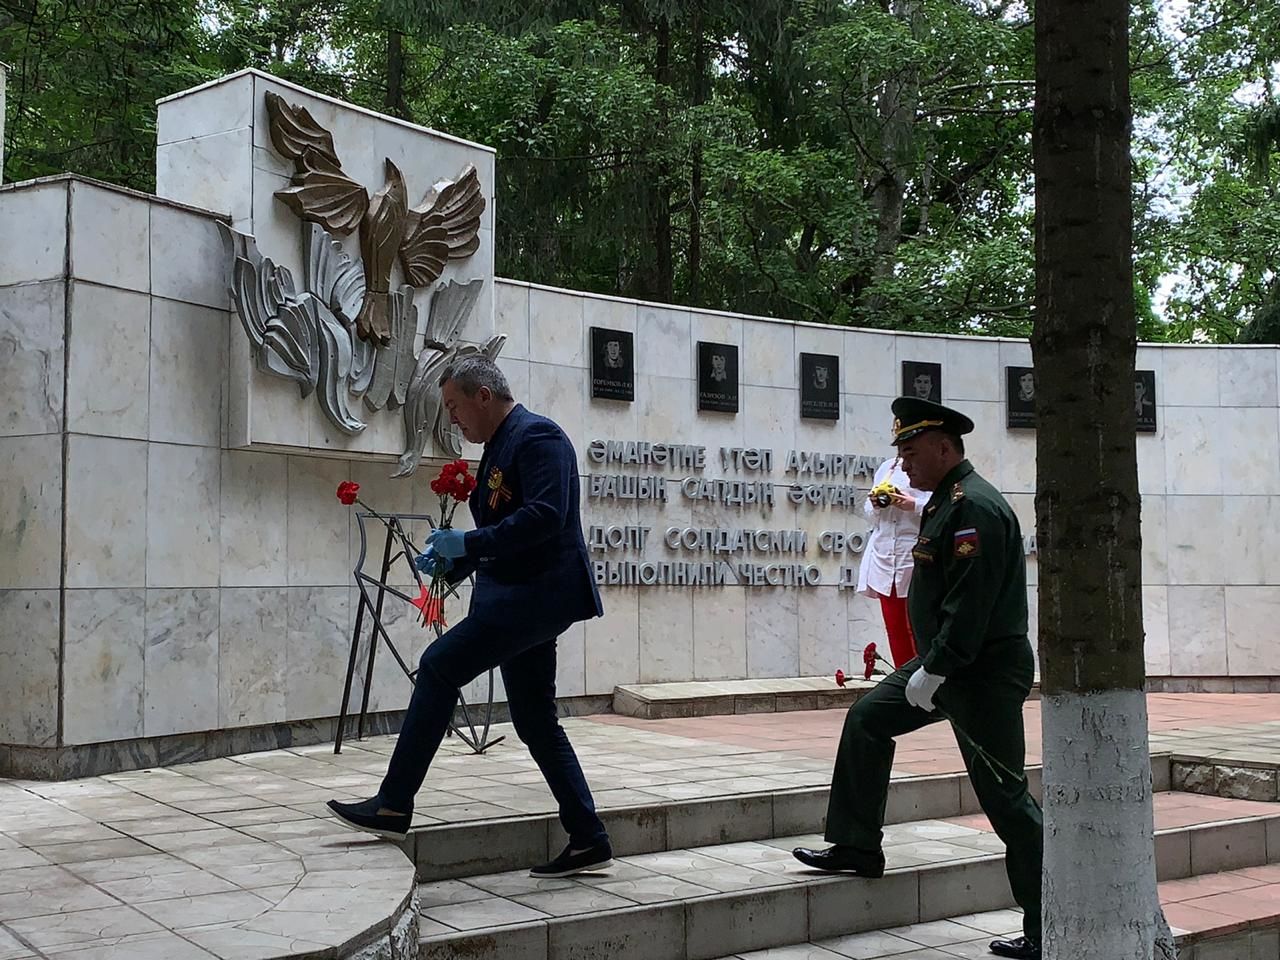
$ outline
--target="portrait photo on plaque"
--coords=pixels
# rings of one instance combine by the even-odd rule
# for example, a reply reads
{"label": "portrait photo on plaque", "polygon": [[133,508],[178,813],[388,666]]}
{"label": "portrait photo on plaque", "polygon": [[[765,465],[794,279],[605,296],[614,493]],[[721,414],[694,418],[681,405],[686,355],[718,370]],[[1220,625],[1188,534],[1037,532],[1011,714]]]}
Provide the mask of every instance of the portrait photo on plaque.
{"label": "portrait photo on plaque", "polygon": [[941,363],[913,361],[902,361],[903,392],[903,396],[927,400],[941,404]]}
{"label": "portrait photo on plaque", "polygon": [[736,345],[705,342],[698,342],[698,410],[737,413],[739,409],[738,350]]}
{"label": "portrait photo on plaque", "polygon": [[803,418],[838,420],[840,415],[839,374],[839,356],[831,355],[800,353],[800,413]]}
{"label": "portrait photo on plaque", "polygon": [[1134,406],[1138,432],[1157,433],[1157,413],[1155,372],[1150,370],[1136,370],[1134,382]]}
{"label": "portrait photo on plaque", "polygon": [[1008,366],[1006,370],[1007,390],[1007,428],[1035,428],[1035,381],[1033,368]]}
{"label": "portrait photo on plaque", "polygon": [[591,397],[596,398],[625,401],[634,401],[634,337],[633,332],[591,327]]}

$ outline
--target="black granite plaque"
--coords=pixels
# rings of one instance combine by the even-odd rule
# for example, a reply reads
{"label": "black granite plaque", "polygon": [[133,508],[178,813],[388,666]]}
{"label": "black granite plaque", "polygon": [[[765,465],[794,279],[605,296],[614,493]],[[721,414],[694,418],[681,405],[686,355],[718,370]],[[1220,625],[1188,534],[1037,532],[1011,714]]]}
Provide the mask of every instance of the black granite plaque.
{"label": "black granite plaque", "polygon": [[1137,432],[1153,433],[1157,431],[1157,413],[1155,372],[1150,370],[1136,370],[1134,382],[1134,405],[1137,424]]}
{"label": "black granite plaque", "polygon": [[737,413],[739,408],[738,350],[736,345],[702,342],[698,342],[698,410]]}
{"label": "black granite plaque", "polygon": [[1007,395],[1007,428],[1034,428],[1036,424],[1035,419],[1035,384],[1033,367],[1006,367]]}
{"label": "black granite plaque", "polygon": [[840,415],[839,376],[839,356],[801,353],[800,358],[800,417],[831,420],[838,420]]}
{"label": "black granite plaque", "polygon": [[910,361],[902,361],[903,386],[901,395],[923,399],[941,404],[941,363]]}
{"label": "black granite plaque", "polygon": [[589,330],[591,334],[591,397],[629,402],[634,400],[634,338],[632,332],[593,327]]}

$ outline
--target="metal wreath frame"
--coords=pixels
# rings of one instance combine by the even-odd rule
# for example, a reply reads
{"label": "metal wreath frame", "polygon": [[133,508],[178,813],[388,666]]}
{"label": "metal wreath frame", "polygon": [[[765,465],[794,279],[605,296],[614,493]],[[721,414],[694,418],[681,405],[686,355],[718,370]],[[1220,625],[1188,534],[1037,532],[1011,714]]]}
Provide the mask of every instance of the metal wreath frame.
{"label": "metal wreath frame", "polygon": [[[435,520],[429,515],[396,513],[383,515],[356,511],[360,537],[360,549],[353,575],[360,592],[360,599],[353,632],[335,739],[334,754],[340,753],[347,723],[352,684],[356,670],[366,611],[370,614],[372,625],[356,734],[358,740],[363,739],[379,637],[411,683],[416,683],[417,669],[411,669],[394,645],[382,621],[382,613],[387,593],[409,604],[416,599],[387,584],[387,576],[394,562],[403,557],[420,589],[426,586],[412,560],[420,553],[405,531],[401,521],[426,521],[434,530]],[[458,726],[451,717],[446,733],[450,736],[456,734],[475,753],[480,753],[503,740],[505,736],[489,739],[493,709],[493,668],[489,668],[488,697],[479,734],[464,695],[457,691],[465,728]],[[375,578],[364,571],[368,542],[365,524],[367,518],[374,518],[384,525],[386,533],[380,576]],[[439,622],[432,624],[438,639],[445,631]],[[455,587],[449,586],[446,596],[458,597]],[[376,589],[376,600],[370,597],[370,586]]]}

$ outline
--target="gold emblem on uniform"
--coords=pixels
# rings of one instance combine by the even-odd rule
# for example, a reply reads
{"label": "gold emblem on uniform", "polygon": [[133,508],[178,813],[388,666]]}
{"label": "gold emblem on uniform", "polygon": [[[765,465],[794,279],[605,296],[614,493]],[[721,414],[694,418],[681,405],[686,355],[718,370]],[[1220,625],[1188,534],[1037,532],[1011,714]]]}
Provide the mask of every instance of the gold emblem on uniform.
{"label": "gold emblem on uniform", "polygon": [[951,493],[951,502],[955,503],[963,499],[965,495],[963,488],[959,484],[955,484]]}

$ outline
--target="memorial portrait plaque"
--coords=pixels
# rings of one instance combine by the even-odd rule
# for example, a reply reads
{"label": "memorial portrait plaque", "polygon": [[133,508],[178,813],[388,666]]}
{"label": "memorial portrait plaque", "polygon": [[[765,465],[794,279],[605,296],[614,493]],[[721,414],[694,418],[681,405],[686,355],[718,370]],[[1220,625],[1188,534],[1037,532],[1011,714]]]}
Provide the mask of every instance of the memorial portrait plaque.
{"label": "memorial portrait plaque", "polygon": [[1007,429],[1035,428],[1035,384],[1033,367],[1006,367],[1007,395]]}
{"label": "memorial portrait plaque", "polygon": [[632,332],[594,327],[590,329],[591,339],[591,397],[632,402],[634,398],[634,337]]}
{"label": "memorial portrait plaque", "polygon": [[831,355],[800,353],[800,413],[803,418],[838,420],[840,415],[839,376],[839,356]]}
{"label": "memorial portrait plaque", "polygon": [[738,349],[736,345],[705,342],[698,342],[698,410],[737,413],[739,407]]}
{"label": "memorial portrait plaque", "polygon": [[901,395],[928,400],[941,404],[941,363],[911,361],[902,361],[903,386]]}
{"label": "memorial portrait plaque", "polygon": [[1157,413],[1155,372],[1150,370],[1136,370],[1134,382],[1134,402],[1137,425],[1137,432],[1153,433],[1157,431]]}

